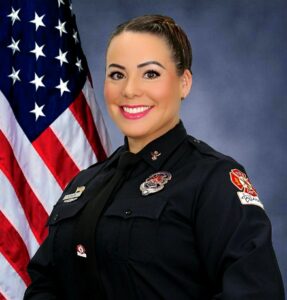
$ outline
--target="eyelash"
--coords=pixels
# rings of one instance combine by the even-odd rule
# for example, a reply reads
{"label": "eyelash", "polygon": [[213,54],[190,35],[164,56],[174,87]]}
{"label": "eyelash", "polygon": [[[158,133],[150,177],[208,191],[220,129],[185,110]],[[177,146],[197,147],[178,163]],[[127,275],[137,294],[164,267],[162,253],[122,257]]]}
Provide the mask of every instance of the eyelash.
{"label": "eyelash", "polygon": [[[149,70],[144,73],[144,78],[151,80],[156,78],[160,76],[160,73],[154,70]],[[124,74],[118,71],[114,71],[112,72],[107,76],[114,80],[119,80],[123,78],[124,76]],[[148,76],[153,75],[150,77]],[[118,78],[119,77],[121,78]]]}
{"label": "eyelash", "polygon": [[[111,72],[108,76],[112,79],[115,80],[119,80],[123,78],[124,76],[121,72],[117,71],[113,71],[115,72]],[[115,78],[115,75],[120,75],[121,78]]]}
{"label": "eyelash", "polygon": [[[154,70],[148,70],[146,73],[145,71],[144,78],[150,79],[153,79],[159,77],[160,75],[160,73]],[[153,74],[153,77],[146,77],[146,75],[150,74],[148,75]]]}

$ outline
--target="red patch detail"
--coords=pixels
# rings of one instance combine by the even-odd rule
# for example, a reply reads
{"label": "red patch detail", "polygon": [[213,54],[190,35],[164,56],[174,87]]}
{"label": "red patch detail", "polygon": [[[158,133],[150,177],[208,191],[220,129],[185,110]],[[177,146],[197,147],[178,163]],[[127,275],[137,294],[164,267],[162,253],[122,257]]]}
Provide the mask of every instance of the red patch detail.
{"label": "red patch detail", "polygon": [[232,169],[230,173],[230,177],[231,181],[237,188],[245,193],[247,193],[252,196],[254,197],[258,197],[257,191],[256,190],[252,185],[246,174],[237,169]]}

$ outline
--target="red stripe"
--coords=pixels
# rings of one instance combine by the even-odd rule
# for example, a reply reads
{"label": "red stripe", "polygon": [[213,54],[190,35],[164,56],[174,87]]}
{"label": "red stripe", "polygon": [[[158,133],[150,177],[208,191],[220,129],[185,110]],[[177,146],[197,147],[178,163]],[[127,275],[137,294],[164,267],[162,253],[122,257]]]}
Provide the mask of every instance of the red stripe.
{"label": "red stripe", "polygon": [[6,300],[6,299],[1,293],[0,291],[0,300]]}
{"label": "red stripe", "polygon": [[32,144],[39,154],[55,178],[63,190],[72,178],[77,175],[80,170],[76,165],[53,131],[49,128],[47,128]]}
{"label": "red stripe", "polygon": [[47,213],[42,205],[32,190],[27,181],[19,165],[11,147],[8,141],[1,130],[0,132],[0,142],[1,146],[0,159],[0,168],[8,179],[13,187],[18,198],[22,206],[28,222],[32,231],[36,238],[39,243],[42,243],[45,238],[47,234],[47,229],[45,228],[45,224],[48,217]]}
{"label": "red stripe", "polygon": [[2,254],[27,285],[31,282],[26,270],[30,259],[30,258],[25,244],[21,237],[15,229],[1,211],[0,214],[0,225],[1,223],[0,230],[0,251]]}
{"label": "red stripe", "polygon": [[85,97],[81,91],[79,95],[73,102],[69,107],[73,114],[76,119],[85,133],[86,137],[97,157],[98,161],[102,161],[102,160],[106,159],[106,154],[101,142],[96,126],[94,122],[93,116],[91,112],[90,108],[86,101]]}

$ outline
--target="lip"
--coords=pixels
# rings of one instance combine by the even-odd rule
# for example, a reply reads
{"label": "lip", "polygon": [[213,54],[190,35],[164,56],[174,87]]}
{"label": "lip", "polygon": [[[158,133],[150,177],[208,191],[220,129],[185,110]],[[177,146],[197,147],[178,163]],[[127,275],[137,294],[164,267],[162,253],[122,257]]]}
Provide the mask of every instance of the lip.
{"label": "lip", "polygon": [[153,106],[143,105],[122,105],[124,106],[120,106],[120,110],[123,116],[127,119],[131,120],[135,120],[140,119],[144,117],[152,110]]}

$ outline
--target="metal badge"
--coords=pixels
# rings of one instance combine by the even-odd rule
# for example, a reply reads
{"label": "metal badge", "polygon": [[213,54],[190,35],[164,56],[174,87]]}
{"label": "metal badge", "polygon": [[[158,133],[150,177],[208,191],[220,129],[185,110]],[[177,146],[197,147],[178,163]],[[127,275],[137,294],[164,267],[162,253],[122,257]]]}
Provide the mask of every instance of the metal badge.
{"label": "metal badge", "polygon": [[142,193],[143,196],[146,196],[152,193],[155,193],[163,189],[165,184],[170,180],[171,180],[172,176],[171,173],[170,173],[166,171],[160,171],[150,176],[140,185],[140,189]]}
{"label": "metal badge", "polygon": [[76,247],[77,255],[81,257],[87,258],[86,250],[84,246],[82,244],[78,244]]}
{"label": "metal badge", "polygon": [[85,189],[85,186],[80,186],[79,188],[78,186],[75,193],[65,195],[63,199],[63,202],[67,203],[77,200],[81,195]]}
{"label": "metal badge", "polygon": [[161,154],[160,152],[156,150],[156,151],[151,152],[151,159],[153,160],[157,160],[158,158]]}

